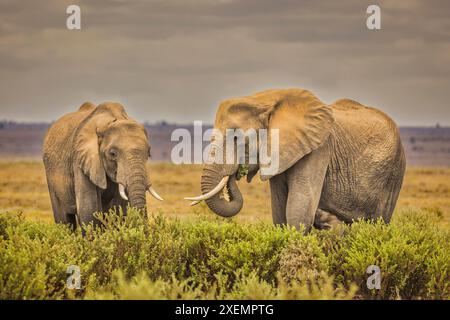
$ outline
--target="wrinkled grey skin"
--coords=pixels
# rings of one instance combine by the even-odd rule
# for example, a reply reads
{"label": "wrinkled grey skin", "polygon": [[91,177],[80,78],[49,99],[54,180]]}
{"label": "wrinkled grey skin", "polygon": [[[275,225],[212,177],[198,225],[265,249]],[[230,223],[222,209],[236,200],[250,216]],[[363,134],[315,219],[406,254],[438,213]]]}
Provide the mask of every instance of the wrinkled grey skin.
{"label": "wrinkled grey skin", "polygon": [[[324,104],[309,91],[298,89],[267,90],[248,97],[226,100],[219,107],[216,115],[215,128],[225,134],[226,128],[255,129],[280,129],[280,168],[274,175],[261,175],[261,179],[270,181],[272,212],[274,224],[287,224],[298,228],[302,223],[308,231],[313,225],[318,228],[328,228],[339,222],[351,223],[355,219],[374,219],[380,217],[386,222],[390,221],[402,184],[405,167],[405,158],[397,126],[389,117],[377,109],[366,107],[354,101],[346,99],[340,100],[331,105]],[[228,202],[220,193],[205,201],[210,209],[217,214],[224,217],[230,217],[238,213],[243,205],[243,199],[236,182],[238,165],[227,165],[211,164],[204,167],[201,184],[202,194],[206,193],[216,186],[224,176],[231,176],[227,186],[230,197]],[[260,168],[259,164],[250,166],[247,180],[249,183]]]}
{"label": "wrinkled grey skin", "polygon": [[[55,222],[68,224],[75,230],[77,223],[77,217],[80,224],[86,224],[90,222],[98,223],[93,214],[97,211],[106,211],[114,207],[122,207],[125,214],[128,204],[139,209],[146,215],[146,191],[149,185],[145,164],[149,156],[150,148],[146,132],[143,126],[128,117],[122,105],[115,103],[104,103],[97,106],[90,103],[85,103],[75,112],[65,115],[55,122],[49,129],[44,140],[43,151],[43,158]],[[125,186],[126,193],[129,201],[125,201],[119,194],[118,187],[119,183]]]}

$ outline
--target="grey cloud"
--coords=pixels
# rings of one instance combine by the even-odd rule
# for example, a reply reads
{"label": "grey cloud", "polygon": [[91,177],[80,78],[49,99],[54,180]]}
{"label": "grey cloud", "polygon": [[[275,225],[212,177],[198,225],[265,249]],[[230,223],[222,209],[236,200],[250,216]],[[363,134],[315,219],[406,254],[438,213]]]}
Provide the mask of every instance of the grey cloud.
{"label": "grey cloud", "polygon": [[[74,109],[85,100],[118,100],[126,104],[132,115],[144,121],[164,120],[183,122],[195,120],[213,121],[215,107],[221,99],[272,87],[298,86],[310,89],[327,103],[342,97],[349,97],[380,107],[402,124],[432,124],[438,121],[450,124],[450,113],[448,109],[450,74],[450,22],[445,13],[449,12],[450,4],[446,1],[379,1],[382,11],[382,31],[370,31],[365,28],[367,2],[356,1],[233,0],[89,1],[3,1],[0,6],[0,117],[24,120],[49,120]],[[65,30],[65,6],[78,2],[82,10],[82,31]]]}

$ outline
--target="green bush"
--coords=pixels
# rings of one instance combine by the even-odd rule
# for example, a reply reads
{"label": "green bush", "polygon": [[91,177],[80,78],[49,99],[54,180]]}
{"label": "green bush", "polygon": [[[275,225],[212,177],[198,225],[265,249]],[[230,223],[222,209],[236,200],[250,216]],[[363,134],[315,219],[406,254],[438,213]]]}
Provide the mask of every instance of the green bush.
{"label": "green bush", "polygon": [[254,272],[247,276],[241,275],[237,275],[231,290],[223,290],[223,280],[225,279],[220,277],[214,284],[205,290],[188,280],[178,280],[174,277],[168,281],[159,280],[151,281],[146,273],[141,273],[127,280],[122,272],[116,271],[113,275],[112,281],[107,285],[94,291],[90,289],[84,298],[91,299],[185,299],[231,299],[235,300],[246,299],[264,300],[269,299],[285,299],[352,299],[356,290],[354,286],[349,290],[340,285],[335,286],[333,278],[325,275],[320,280],[307,284],[297,281],[288,283],[280,279],[277,288],[261,279]]}
{"label": "green bush", "polygon": [[[406,210],[397,216],[391,224],[387,225],[380,220],[374,223],[356,222],[345,230],[333,249],[329,251],[330,272],[338,276],[339,282],[344,283],[350,279],[360,287],[360,294],[364,297],[387,299],[448,298],[450,294],[450,235],[448,231],[439,230],[437,222],[438,216],[419,211]],[[381,290],[367,289],[366,282],[367,276],[366,269],[369,265],[375,265],[381,268]]]}
{"label": "green bush", "polygon": [[318,238],[312,235],[308,235],[294,241],[284,248],[281,253],[279,273],[281,278],[288,283],[295,281],[304,282],[317,281],[322,275],[327,273],[328,267],[326,256],[321,245],[318,240]]}
{"label": "green bush", "polygon": [[67,276],[66,272],[68,265],[82,265],[85,247],[79,236],[72,234],[68,228],[63,226],[50,226],[44,223],[34,222],[26,222],[20,217],[0,215],[0,299],[56,299],[65,297]]}
{"label": "green bush", "polygon": [[[273,226],[267,223],[241,224],[216,217],[201,217],[186,221],[170,220],[160,215],[152,216],[146,224],[134,210],[130,210],[127,218],[113,213],[98,216],[102,223],[102,228],[87,227],[84,238],[79,230],[72,232],[65,226],[25,220],[18,214],[0,214],[0,299],[68,299],[79,298],[112,299],[344,299],[358,298],[450,299],[449,275],[450,271],[449,231],[437,228],[439,216],[431,212],[413,211],[398,212],[392,224],[361,222],[327,231],[314,230],[306,236],[292,228]],[[368,290],[366,269],[370,264],[381,267],[381,290]],[[81,290],[69,290],[66,284],[70,264],[81,269]]]}

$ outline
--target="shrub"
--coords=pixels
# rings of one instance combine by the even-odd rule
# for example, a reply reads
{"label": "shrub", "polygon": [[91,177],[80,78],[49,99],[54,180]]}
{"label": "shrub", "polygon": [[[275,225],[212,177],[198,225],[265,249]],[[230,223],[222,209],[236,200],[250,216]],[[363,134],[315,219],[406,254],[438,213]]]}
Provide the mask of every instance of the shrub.
{"label": "shrub", "polygon": [[86,295],[86,299],[99,299],[108,300],[117,299],[128,300],[175,299],[200,299],[205,296],[202,291],[189,285],[187,280],[181,281],[178,280],[174,277],[167,281],[161,280],[151,280],[149,276],[144,272],[142,272],[128,280],[122,271],[116,270],[112,276],[111,282],[95,291],[89,289]]}
{"label": "shrub", "polygon": [[217,280],[212,286],[205,290],[198,286],[193,285],[189,280],[178,280],[174,277],[168,281],[158,280],[152,281],[146,273],[141,273],[127,280],[122,272],[118,271],[113,274],[112,282],[107,285],[94,291],[89,291],[86,295],[86,299],[191,299],[227,299],[238,300],[295,299],[352,299],[357,288],[352,287],[349,291],[341,286],[335,287],[333,282],[333,278],[325,275],[322,279],[308,284],[295,281],[288,283],[280,279],[277,287],[259,278],[255,272],[248,275],[238,274],[231,290],[222,290],[217,288],[223,288],[222,278]]}
{"label": "shrub", "polygon": [[218,218],[207,221],[191,221],[182,226],[187,254],[187,277],[192,277],[197,283],[208,284],[215,280],[216,274],[220,273],[228,277],[228,283],[232,283],[235,279],[236,272],[240,272],[244,277],[254,272],[262,279],[268,282],[275,282],[281,249],[285,247],[291,240],[302,237],[301,233],[289,228],[282,228],[260,223],[255,225],[243,224],[238,224],[234,222],[220,222]]}
{"label": "shrub", "polygon": [[[338,276],[339,283],[344,283],[351,279],[359,286],[361,295],[366,298],[379,298],[383,299],[448,298],[450,294],[449,288],[450,262],[449,232],[438,229],[436,221],[437,217],[420,211],[405,210],[398,215],[391,224],[387,225],[380,220],[374,223],[357,222],[346,228],[333,250],[329,252],[330,272]],[[368,289],[366,283],[367,276],[366,269],[369,265],[375,265],[381,268],[381,290]]]}
{"label": "shrub", "polygon": [[0,239],[0,299],[57,299],[65,297],[67,275],[66,270],[69,265],[82,265],[82,257],[84,253],[83,243],[78,235],[74,234],[65,226],[51,227],[47,224],[36,222],[25,222],[22,218],[2,215],[0,219],[1,230]]}
{"label": "shrub", "polygon": [[324,274],[326,274],[328,267],[326,257],[320,244],[317,237],[309,235],[293,241],[283,249],[281,253],[279,274],[281,278],[286,282],[289,283],[293,281],[304,282],[316,281]]}
{"label": "shrub", "polygon": [[[161,214],[152,216],[146,224],[134,210],[130,210],[127,217],[111,213],[98,216],[104,227],[95,229],[87,225],[85,238],[79,230],[72,232],[65,226],[25,220],[18,214],[0,214],[0,299],[58,299],[79,298],[126,299],[130,298],[171,299],[340,299],[359,298],[450,299],[449,275],[450,269],[449,231],[437,228],[438,216],[428,211],[401,211],[391,224],[362,222],[328,231],[315,230],[306,236],[292,228],[274,226],[270,224],[241,224],[216,217],[201,217],[185,221],[165,219]],[[372,264],[381,267],[381,290],[368,290],[366,268]],[[67,290],[67,268],[71,265],[79,266],[81,273],[82,290]]]}

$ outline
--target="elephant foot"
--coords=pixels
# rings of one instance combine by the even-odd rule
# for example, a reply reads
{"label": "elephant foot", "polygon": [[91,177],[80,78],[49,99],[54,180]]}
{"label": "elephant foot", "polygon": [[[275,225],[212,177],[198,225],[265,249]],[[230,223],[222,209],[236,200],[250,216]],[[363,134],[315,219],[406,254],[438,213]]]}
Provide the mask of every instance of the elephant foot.
{"label": "elephant foot", "polygon": [[330,229],[339,224],[343,222],[335,215],[321,209],[317,209],[315,216],[314,225],[315,228],[323,230],[327,230]]}

